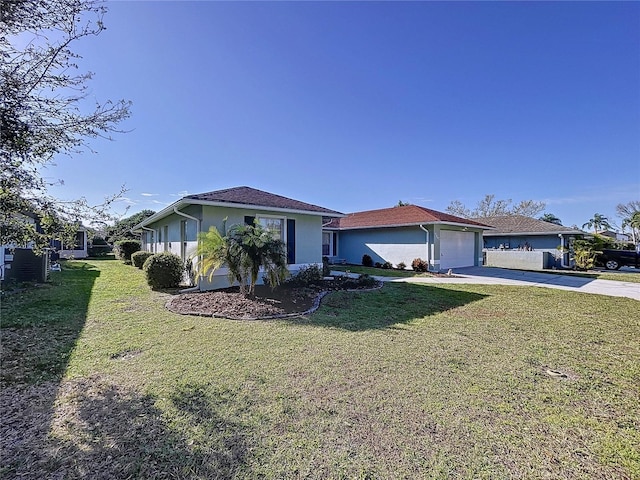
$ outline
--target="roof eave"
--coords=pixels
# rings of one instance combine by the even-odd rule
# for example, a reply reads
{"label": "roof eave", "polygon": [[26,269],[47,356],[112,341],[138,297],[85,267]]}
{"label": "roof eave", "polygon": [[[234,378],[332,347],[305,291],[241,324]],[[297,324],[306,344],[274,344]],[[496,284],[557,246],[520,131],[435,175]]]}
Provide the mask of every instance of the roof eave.
{"label": "roof eave", "polygon": [[484,230],[489,230],[494,229],[494,227],[477,225],[471,224],[441,221],[435,220],[437,221],[432,221],[416,222],[400,224],[374,225],[347,227],[329,227],[326,229],[341,230],[372,229],[375,228],[387,228],[410,227],[424,225],[445,225],[456,226],[466,228],[472,228]]}
{"label": "roof eave", "polygon": [[297,209],[291,209],[279,207],[272,207],[261,205],[245,204],[226,202],[219,202],[196,199],[182,198],[153,215],[131,228],[131,232],[140,232],[144,227],[161,219],[173,213],[175,208],[188,205],[196,205],[215,206],[231,208],[236,208],[251,209],[272,211],[284,213],[291,213],[338,218],[344,217],[346,215],[339,212],[330,211],[324,212],[319,212]]}
{"label": "roof eave", "polygon": [[233,208],[254,209],[274,211],[285,213],[292,213],[331,217],[339,218],[345,216],[345,214],[331,210],[322,212],[322,211],[315,212],[317,211],[279,207],[272,207],[263,205],[228,202],[213,201],[196,199],[184,199],[186,203],[199,205],[214,206]]}
{"label": "roof eave", "polygon": [[184,202],[184,199],[180,199],[159,211],[144,220],[130,229],[131,232],[138,233],[145,227],[150,224],[165,217],[174,212],[174,207],[178,208],[177,207],[188,204],[188,202]]}
{"label": "roof eave", "polygon": [[566,231],[561,231],[539,232],[529,232],[525,231],[523,232],[515,231],[503,232],[505,231],[499,232],[497,231],[487,234],[492,236],[505,235],[556,235],[585,235],[586,233],[581,231],[571,230]]}

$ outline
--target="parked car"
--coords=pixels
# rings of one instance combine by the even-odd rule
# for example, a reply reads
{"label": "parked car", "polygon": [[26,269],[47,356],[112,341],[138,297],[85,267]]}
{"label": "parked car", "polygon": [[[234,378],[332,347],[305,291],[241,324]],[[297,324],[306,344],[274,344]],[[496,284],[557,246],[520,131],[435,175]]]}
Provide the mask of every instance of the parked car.
{"label": "parked car", "polygon": [[620,250],[608,249],[602,250],[602,253],[598,257],[598,264],[602,265],[606,268],[612,270],[617,270],[623,266],[629,266],[637,268],[640,268],[640,253],[637,247],[636,250]]}

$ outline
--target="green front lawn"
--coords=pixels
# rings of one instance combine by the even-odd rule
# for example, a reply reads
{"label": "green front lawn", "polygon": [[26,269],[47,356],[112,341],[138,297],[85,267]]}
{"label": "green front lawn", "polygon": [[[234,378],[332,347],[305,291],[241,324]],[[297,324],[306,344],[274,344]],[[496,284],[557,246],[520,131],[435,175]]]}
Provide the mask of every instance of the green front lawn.
{"label": "green front lawn", "polygon": [[640,324],[637,301],[532,287],[390,284],[375,292],[338,292],[326,297],[320,310],[311,316],[277,321],[240,321],[173,315],[163,307],[170,294],[149,291],[141,271],[113,260],[67,262],[50,285],[2,297],[2,387],[0,403],[3,478],[309,478],[313,479],[478,478],[640,478]]}

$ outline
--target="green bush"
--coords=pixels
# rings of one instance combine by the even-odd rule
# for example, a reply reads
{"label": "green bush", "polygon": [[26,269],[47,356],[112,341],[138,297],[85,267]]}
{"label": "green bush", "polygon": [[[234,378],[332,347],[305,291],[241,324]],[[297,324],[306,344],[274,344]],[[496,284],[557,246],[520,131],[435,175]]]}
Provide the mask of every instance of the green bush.
{"label": "green bush", "polygon": [[91,257],[103,257],[108,255],[112,250],[112,246],[107,243],[102,237],[96,236],[91,240],[88,246],[88,255]]}
{"label": "green bush", "polygon": [[286,282],[287,284],[291,285],[300,286],[304,286],[321,283],[323,280],[323,273],[322,268],[314,264],[303,267],[295,274],[290,277]]}
{"label": "green bush", "polygon": [[427,272],[428,270],[428,263],[420,258],[417,258],[412,261],[412,269],[417,272]]}
{"label": "green bush", "polygon": [[392,269],[393,267],[392,263],[386,261],[382,264],[382,268],[385,269]]}
{"label": "green bush", "polygon": [[364,254],[362,257],[362,265],[366,267],[371,267],[373,266],[373,262],[372,257],[367,254]]}
{"label": "green bush", "polygon": [[141,250],[141,242],[137,240],[123,240],[116,243],[116,253],[118,258],[129,264],[131,263],[131,255],[136,252]]}
{"label": "green bush", "polygon": [[404,270],[406,268],[406,264],[403,262],[401,262],[397,264],[396,267],[399,270]]}
{"label": "green bush", "polygon": [[330,275],[330,272],[329,259],[327,256],[323,256],[322,259],[322,265],[323,263],[322,269],[322,273],[325,277]]}
{"label": "green bush", "polygon": [[367,274],[362,274],[357,278],[351,278],[344,276],[336,278],[336,282],[340,285],[340,288],[347,289],[352,289],[371,288],[377,285],[378,281],[374,278]]}
{"label": "green bush", "polygon": [[138,268],[142,269],[144,264],[147,259],[153,255],[153,253],[151,252],[141,251],[137,251],[131,255],[131,260],[133,265]]}
{"label": "green bush", "polygon": [[146,274],[147,282],[153,289],[178,287],[183,279],[184,265],[182,259],[178,256],[169,252],[151,255],[144,263],[143,268]]}

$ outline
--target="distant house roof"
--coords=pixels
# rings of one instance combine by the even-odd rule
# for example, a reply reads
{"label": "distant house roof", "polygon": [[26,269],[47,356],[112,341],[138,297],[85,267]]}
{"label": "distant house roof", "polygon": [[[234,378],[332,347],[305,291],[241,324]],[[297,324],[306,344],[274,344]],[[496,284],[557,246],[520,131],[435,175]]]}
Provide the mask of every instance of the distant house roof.
{"label": "distant house roof", "polygon": [[407,205],[381,209],[351,213],[341,218],[336,218],[326,225],[325,228],[333,228],[342,230],[348,229],[409,226],[440,223],[468,226],[485,229],[491,229],[492,227],[478,221],[466,219],[438,211],[415,205]]}
{"label": "distant house roof", "polygon": [[475,220],[483,222],[496,228],[489,232],[484,233],[485,236],[502,236],[506,234],[531,235],[543,235],[564,234],[585,235],[583,231],[544,221],[521,215],[509,215],[505,216],[499,216],[476,218]]}
{"label": "distant house roof", "polygon": [[138,231],[143,227],[173,213],[174,209],[178,209],[187,205],[194,204],[270,210],[282,212],[310,214],[333,218],[344,214],[333,210],[245,186],[231,188],[186,196],[144,220],[132,228],[132,231]]}

